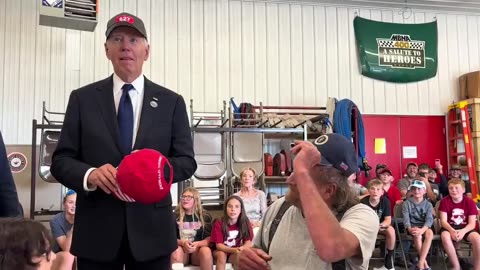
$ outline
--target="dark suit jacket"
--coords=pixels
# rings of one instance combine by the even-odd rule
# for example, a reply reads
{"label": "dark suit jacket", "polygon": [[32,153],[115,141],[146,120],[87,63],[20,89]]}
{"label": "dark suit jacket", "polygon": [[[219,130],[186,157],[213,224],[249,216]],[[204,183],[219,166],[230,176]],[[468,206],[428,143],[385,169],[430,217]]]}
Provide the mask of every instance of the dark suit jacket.
{"label": "dark suit jacket", "polygon": [[[99,167],[108,163],[117,168],[123,157],[119,143],[119,133],[113,95],[113,78],[109,77],[71,92],[60,138],[52,159],[51,173],[62,184],[77,191],[77,204],[71,253],[80,257],[97,261],[112,261],[118,253],[123,235],[127,232],[132,255],[139,261],[150,260],[160,256],[170,255],[177,247],[172,209],[172,198],[168,196],[160,202],[149,205],[137,203],[125,203],[104,192],[99,188],[92,192],[85,192],[83,188],[83,179],[87,170],[92,167]],[[140,121],[133,149],[149,148],[157,150],[168,158],[174,170],[174,182],[182,181],[191,177],[196,169],[191,134],[184,100],[181,96],[150,81],[145,78],[144,96]],[[155,107],[149,105],[155,98],[159,106]]]}
{"label": "dark suit jacket", "polygon": [[13,177],[9,165],[5,145],[0,131],[0,217],[15,217],[20,216],[20,210],[18,197]]}

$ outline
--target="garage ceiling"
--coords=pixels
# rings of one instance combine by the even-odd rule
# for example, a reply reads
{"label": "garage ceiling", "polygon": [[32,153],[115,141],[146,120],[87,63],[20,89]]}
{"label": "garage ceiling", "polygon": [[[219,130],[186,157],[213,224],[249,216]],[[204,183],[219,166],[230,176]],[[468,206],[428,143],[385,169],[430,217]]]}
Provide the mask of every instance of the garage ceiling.
{"label": "garage ceiling", "polygon": [[298,0],[294,1],[282,0],[263,0],[263,2],[299,2],[322,3],[338,5],[359,6],[373,8],[396,8],[401,9],[405,7],[405,2],[407,2],[407,6],[412,9],[417,9],[434,11],[445,11],[467,13],[473,13],[480,14],[480,0],[406,0],[408,1],[402,0]]}

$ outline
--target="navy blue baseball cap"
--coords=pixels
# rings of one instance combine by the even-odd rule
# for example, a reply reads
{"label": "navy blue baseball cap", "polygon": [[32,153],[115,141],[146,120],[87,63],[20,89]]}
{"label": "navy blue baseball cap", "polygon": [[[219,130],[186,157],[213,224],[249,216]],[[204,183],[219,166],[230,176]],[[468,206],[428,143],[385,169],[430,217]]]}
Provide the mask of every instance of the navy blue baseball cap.
{"label": "navy blue baseball cap", "polygon": [[335,133],[330,134],[322,135],[315,140],[314,144],[317,148],[321,154],[321,158],[320,165],[327,166],[331,166],[339,170],[344,176],[348,177],[358,171],[357,155],[354,146],[352,142],[342,135]]}

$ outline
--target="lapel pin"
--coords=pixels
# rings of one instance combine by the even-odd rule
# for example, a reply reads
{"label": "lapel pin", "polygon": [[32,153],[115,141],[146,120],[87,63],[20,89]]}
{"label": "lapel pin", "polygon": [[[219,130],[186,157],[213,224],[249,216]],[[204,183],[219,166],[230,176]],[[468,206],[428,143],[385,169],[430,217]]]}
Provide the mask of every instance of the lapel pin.
{"label": "lapel pin", "polygon": [[154,108],[158,107],[158,103],[155,101],[151,101],[150,104],[151,107]]}

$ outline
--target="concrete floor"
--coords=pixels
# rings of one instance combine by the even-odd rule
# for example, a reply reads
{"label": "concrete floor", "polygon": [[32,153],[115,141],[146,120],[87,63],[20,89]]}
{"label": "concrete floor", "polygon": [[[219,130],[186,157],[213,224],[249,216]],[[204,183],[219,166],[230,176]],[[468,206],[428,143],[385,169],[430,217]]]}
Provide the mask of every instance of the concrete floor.
{"label": "concrete floor", "polygon": [[[433,254],[435,255],[429,255],[428,260],[432,269],[433,270],[445,270],[445,265],[442,260],[444,260],[447,258],[443,259],[439,255]],[[375,267],[382,267],[384,263],[382,259],[372,259],[370,262],[369,269],[373,269]],[[472,262],[472,258],[470,258],[468,253],[464,251],[460,251],[461,256],[470,262]],[[414,265],[409,269],[395,265],[395,270],[415,270],[415,265]],[[380,253],[379,249],[376,249],[372,258],[378,258]],[[448,260],[446,261],[447,265],[447,269],[451,269],[449,267]],[[397,257],[402,255],[396,254]]]}

